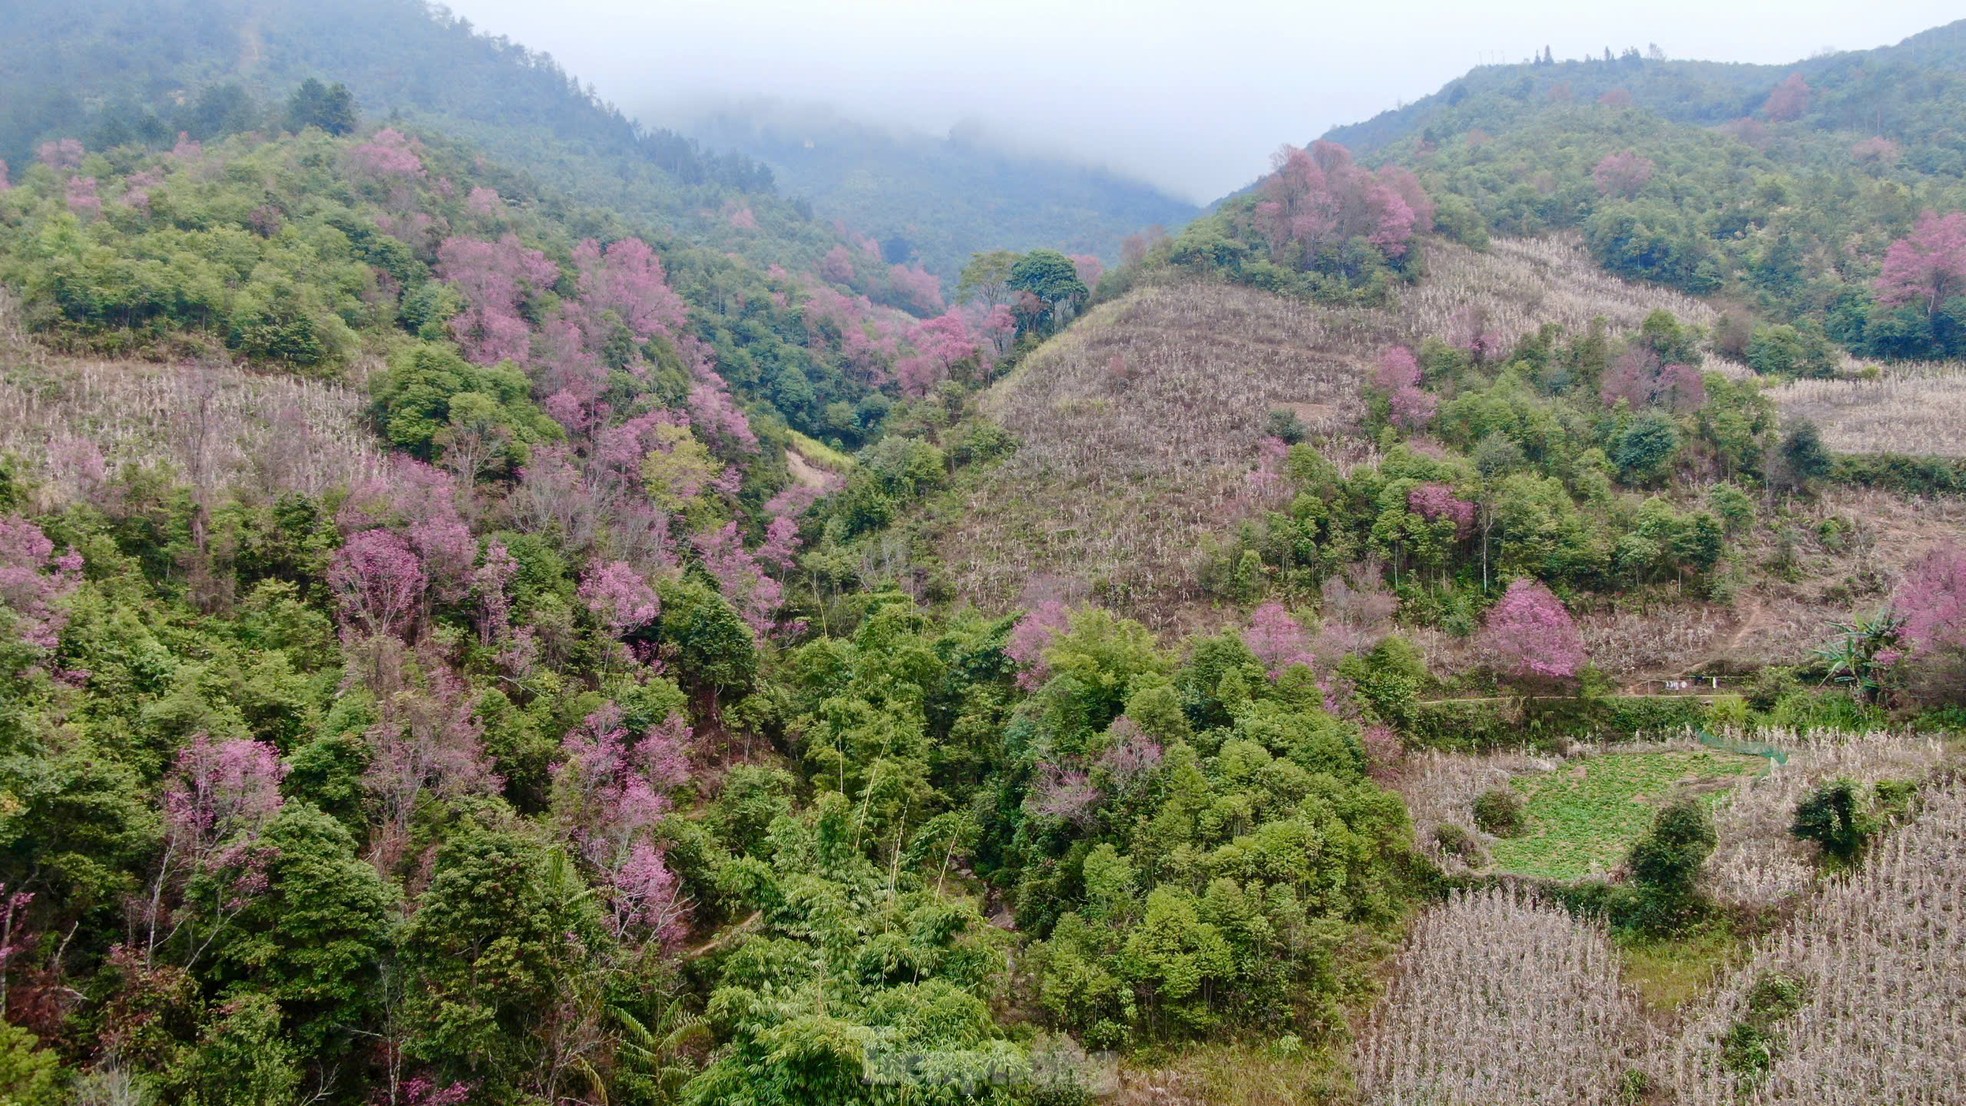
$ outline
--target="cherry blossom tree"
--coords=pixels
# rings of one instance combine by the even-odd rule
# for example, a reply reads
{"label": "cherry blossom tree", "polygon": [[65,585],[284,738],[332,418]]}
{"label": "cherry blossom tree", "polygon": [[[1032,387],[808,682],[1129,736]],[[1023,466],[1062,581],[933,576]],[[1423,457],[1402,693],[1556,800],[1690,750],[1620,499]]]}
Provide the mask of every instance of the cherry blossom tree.
{"label": "cherry blossom tree", "polygon": [[714,444],[741,454],[755,454],[759,448],[757,439],[743,410],[736,404],[723,380],[714,373],[708,373],[708,378],[694,385],[688,397],[688,408],[692,425]]}
{"label": "cherry blossom tree", "polygon": [[1080,825],[1090,824],[1102,797],[1085,770],[1048,763],[1041,764],[1026,799],[1026,809],[1034,814]]}
{"label": "cherry blossom tree", "polygon": [[1255,212],[1256,227],[1269,238],[1273,254],[1301,267],[1310,267],[1319,255],[1336,249],[1355,238],[1363,238],[1390,258],[1404,257],[1421,225],[1421,216],[1406,197],[1424,198],[1424,190],[1407,177],[1376,175],[1354,163],[1348,150],[1334,143],[1320,141],[1307,150],[1288,146],[1279,154],[1274,171],[1263,183]]}
{"label": "cherry blossom tree", "polygon": [[1090,289],[1095,289],[1105,271],[1104,263],[1098,256],[1087,254],[1068,255],[1081,281]]}
{"label": "cherry blossom tree", "polygon": [[759,229],[759,223],[752,209],[747,205],[738,205],[732,209],[727,217],[729,223],[732,228],[742,231],[755,231]]}
{"label": "cherry blossom tree", "polygon": [[352,534],[331,561],[327,579],[346,623],[368,635],[404,633],[414,624],[428,583],[421,562],[405,540],[389,530],[377,527]]}
{"label": "cherry blossom tree", "polygon": [[1762,116],[1773,122],[1787,122],[1799,119],[1808,109],[1813,92],[1802,75],[1797,72],[1791,74],[1773,90],[1762,108]]}
{"label": "cherry blossom tree", "polygon": [[655,620],[661,611],[659,597],[641,574],[625,562],[613,561],[598,566],[583,579],[577,595],[599,619],[611,638],[622,641]]}
{"label": "cherry blossom tree", "polygon": [[896,265],[890,266],[889,281],[896,295],[909,310],[924,315],[940,311],[945,307],[939,279],[918,266]]}
{"label": "cherry blossom tree", "polygon": [[850,284],[855,276],[852,254],[844,245],[835,245],[824,257],[819,270],[820,276],[827,281],[840,284]]}
{"label": "cherry blossom tree", "polygon": [[1252,614],[1250,624],[1242,633],[1244,643],[1264,665],[1272,679],[1279,677],[1293,665],[1314,666],[1315,658],[1310,648],[1309,636],[1302,625],[1280,604],[1272,602],[1259,606]]}
{"label": "cherry blossom tree", "polygon": [[1005,655],[1020,669],[1016,679],[1017,686],[1028,691],[1040,686],[1049,678],[1049,667],[1043,655],[1057,635],[1069,626],[1069,609],[1060,600],[1047,600],[1021,617],[1012,630],[1004,647]]}
{"label": "cherry blossom tree", "polygon": [[1948,299],[1966,293],[1966,213],[1953,212],[1942,215],[1929,211],[1920,216],[1911,234],[1894,242],[1887,251],[1876,287],[1879,302],[1892,306],[1915,302],[1922,304],[1929,316],[1936,315]]}
{"label": "cherry blossom tree", "polygon": [[80,168],[86,152],[82,143],[74,137],[43,142],[38,148],[37,154],[40,161],[58,172],[71,172]]}
{"label": "cherry blossom tree", "polygon": [[1894,610],[1905,620],[1901,632],[1904,639],[1922,654],[1947,652],[1966,653],[1966,546],[1946,545],[1933,550],[1911,566],[1894,594]]}
{"label": "cherry blossom tree", "polygon": [[1164,751],[1163,746],[1129,717],[1122,715],[1108,727],[1107,736],[1110,742],[1094,763],[1094,776],[1118,795],[1124,796],[1147,779],[1162,762]]}
{"label": "cherry blossom tree", "polygon": [[1576,675],[1586,661],[1581,633],[1563,603],[1542,583],[1525,577],[1511,583],[1503,596],[1488,613],[1477,639],[1477,646],[1497,670],[1512,676],[1563,679]]}
{"label": "cherry blossom tree", "polygon": [[380,807],[384,827],[374,846],[378,861],[389,864],[407,838],[410,820],[421,797],[427,793],[445,801],[473,794],[494,794],[504,782],[491,768],[481,745],[482,728],[476,716],[470,687],[438,663],[427,661],[425,678],[387,697],[382,705],[382,719],[366,733],[371,758],[362,780]]}
{"label": "cherry blossom tree", "polygon": [[1454,523],[1456,540],[1464,540],[1472,533],[1475,517],[1475,504],[1458,498],[1448,485],[1431,481],[1413,488],[1408,495],[1408,509],[1429,522],[1445,519]]}
{"label": "cherry blossom tree", "polygon": [[286,773],[277,749],[265,743],[239,739],[216,742],[199,732],[182,747],[165,782],[163,800],[165,844],[151,888],[145,917],[148,949],[153,951],[187,920],[181,911],[168,932],[161,929],[168,922],[166,895],[182,890],[189,879],[225,868],[237,869],[235,877],[217,889],[221,899],[209,905],[215,915],[236,912],[252,894],[263,888],[265,857],[253,848],[260,831],[283,808],[279,786]]}
{"label": "cherry blossom tree", "polygon": [[90,219],[100,216],[103,207],[98,192],[97,180],[93,177],[76,175],[68,178],[65,185],[65,203],[70,211],[81,218]]}
{"label": "cherry blossom tree", "polygon": [[528,351],[530,328],[519,312],[521,302],[536,289],[551,285],[560,275],[556,266],[540,252],[523,245],[515,235],[507,234],[494,243],[457,235],[447,239],[439,246],[437,273],[459,291],[467,307],[451,321],[451,330],[468,358],[479,364],[492,364],[502,360],[524,360]]}
{"label": "cherry blossom tree", "polygon": [[954,309],[909,329],[908,341],[917,352],[896,362],[895,373],[904,393],[916,397],[924,396],[943,380],[953,375],[958,367],[966,363],[976,363],[982,360],[983,352],[961,311]]}
{"label": "cherry blossom tree", "polygon": [[617,321],[641,344],[657,337],[673,337],[682,333],[686,322],[686,304],[669,285],[662,261],[641,238],[622,238],[603,248],[595,239],[585,240],[575,249],[573,259],[577,270],[580,301],[589,334],[598,333],[603,319]]}
{"label": "cherry blossom tree", "polygon": [[694,541],[705,569],[718,583],[720,590],[754,631],[762,636],[780,628],[775,616],[782,601],[782,586],[763,571],[754,555],[744,547],[736,522],[730,522],[719,529],[695,536]]}
{"label": "cherry blossom tree", "polygon": [[1656,164],[1632,150],[1625,150],[1607,155],[1597,163],[1593,171],[1593,178],[1600,194],[1629,199],[1638,195],[1650,181],[1656,172]]}
{"label": "cherry blossom tree", "polygon": [[481,643],[489,646],[506,638],[511,632],[511,600],[509,589],[518,574],[520,566],[503,542],[493,540],[487,546],[482,564],[472,573],[471,590],[478,600],[479,608],[477,620]]}
{"label": "cherry blossom tree", "polygon": [[499,193],[494,189],[483,186],[475,186],[466,196],[466,207],[472,214],[487,218],[493,218],[505,214],[505,205]]}
{"label": "cherry blossom tree", "polygon": [[12,614],[12,630],[22,642],[38,650],[54,650],[69,618],[59,604],[81,584],[83,558],[72,550],[56,557],[53,543],[39,527],[27,519],[12,515],[0,515],[0,608]]}
{"label": "cherry blossom tree", "polygon": [[688,753],[691,736],[687,722],[674,713],[635,740],[630,734],[619,706],[609,702],[562,738],[562,759],[555,767],[555,809],[564,829],[581,856],[601,874],[607,885],[613,926],[618,935],[638,931],[665,942],[677,940],[687,926],[687,904],[650,835],[672,806],[667,793],[689,778]]}
{"label": "cherry blossom tree", "polygon": [[1373,385],[1388,398],[1390,417],[1396,426],[1409,431],[1422,429],[1431,422],[1438,405],[1438,398],[1420,387],[1421,375],[1417,360],[1408,348],[1396,345],[1388,349],[1381,357],[1373,376]]}
{"label": "cherry blossom tree", "polygon": [[425,168],[410,139],[395,128],[383,128],[375,133],[369,140],[352,148],[349,155],[354,165],[363,172],[381,178],[419,178],[425,175]]}

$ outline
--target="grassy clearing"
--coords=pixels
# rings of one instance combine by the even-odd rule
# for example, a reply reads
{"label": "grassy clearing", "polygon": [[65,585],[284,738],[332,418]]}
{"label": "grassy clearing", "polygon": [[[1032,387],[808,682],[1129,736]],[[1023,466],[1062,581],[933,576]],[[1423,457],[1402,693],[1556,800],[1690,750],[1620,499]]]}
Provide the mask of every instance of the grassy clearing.
{"label": "grassy clearing", "polygon": [[1670,940],[1621,936],[1617,942],[1622,964],[1624,981],[1636,991],[1648,1009],[1667,1014],[1707,992],[1746,944],[1728,928],[1717,926],[1699,930],[1684,938]]}
{"label": "grassy clearing", "polygon": [[1511,782],[1527,799],[1521,835],[1493,841],[1488,848],[1496,869],[1520,875],[1568,880],[1608,871],[1622,861],[1632,844],[1650,824],[1659,801],[1676,791],[1709,785],[1712,801],[1725,793],[1719,782],[1764,771],[1769,763],[1764,758],[1703,750],[1605,754],[1536,775],[1515,777]]}

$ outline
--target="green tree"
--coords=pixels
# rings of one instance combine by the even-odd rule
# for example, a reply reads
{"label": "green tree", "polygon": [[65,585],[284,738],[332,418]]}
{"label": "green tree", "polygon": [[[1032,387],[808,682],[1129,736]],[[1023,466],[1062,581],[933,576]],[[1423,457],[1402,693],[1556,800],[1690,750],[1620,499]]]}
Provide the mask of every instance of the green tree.
{"label": "green tree", "polygon": [[341,82],[325,86],[320,80],[310,77],[297,87],[288,100],[287,121],[290,129],[300,131],[312,126],[336,136],[352,133],[359,124],[353,93]]}
{"label": "green tree", "polygon": [[1090,298],[1090,291],[1079,277],[1075,266],[1067,256],[1055,250],[1039,249],[1022,255],[1011,268],[1008,285],[1012,293],[1026,293],[1032,298],[1029,303],[1018,308],[1022,328],[1047,334],[1066,321]]}

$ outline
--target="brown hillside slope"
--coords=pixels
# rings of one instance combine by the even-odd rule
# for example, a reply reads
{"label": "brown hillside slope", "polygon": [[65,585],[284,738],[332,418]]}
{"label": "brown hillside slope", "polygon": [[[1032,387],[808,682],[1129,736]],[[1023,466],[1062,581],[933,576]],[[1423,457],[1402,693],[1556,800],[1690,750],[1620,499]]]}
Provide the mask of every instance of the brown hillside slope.
{"label": "brown hillside slope", "polygon": [[1389,345],[1447,333],[1468,309],[1509,340],[1550,321],[1581,330],[1601,315],[1616,329],[1632,329],[1658,307],[1703,325],[1713,320],[1708,305],[1662,289],[1628,284],[1598,271],[1573,239],[1499,240],[1487,253],[1441,244],[1430,251],[1428,276],[1389,309],[1331,309],[1239,287],[1193,283],[1144,288],[1096,310],[1030,358],[986,398],[986,409],[1021,440],[1017,453],[993,473],[943,539],[941,553],[963,595],[988,609],[1008,609],[1038,597],[1093,598],[1160,629],[1173,629],[1206,612],[1193,572],[1206,536],[1229,530],[1270,409],[1292,407],[1340,467],[1371,457],[1374,448],[1357,434],[1365,369]]}

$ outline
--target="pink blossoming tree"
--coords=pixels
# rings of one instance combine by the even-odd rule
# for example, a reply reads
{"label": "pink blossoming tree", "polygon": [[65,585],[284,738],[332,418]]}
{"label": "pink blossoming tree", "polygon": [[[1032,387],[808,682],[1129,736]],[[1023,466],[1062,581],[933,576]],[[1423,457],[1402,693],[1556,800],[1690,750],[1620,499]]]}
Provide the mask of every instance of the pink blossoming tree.
{"label": "pink blossoming tree", "polygon": [[1890,245],[1875,287],[1879,301],[1890,306],[1917,302],[1930,316],[1936,315],[1948,299],[1966,293],[1966,213],[1953,212],[1942,215],[1929,211],[1920,216],[1911,234]]}
{"label": "pink blossoming tree", "polygon": [[1586,660],[1582,635],[1564,604],[1543,583],[1525,578],[1512,582],[1500,600],[1490,610],[1476,639],[1478,647],[1496,669],[1510,676],[1566,679],[1576,675]]}

